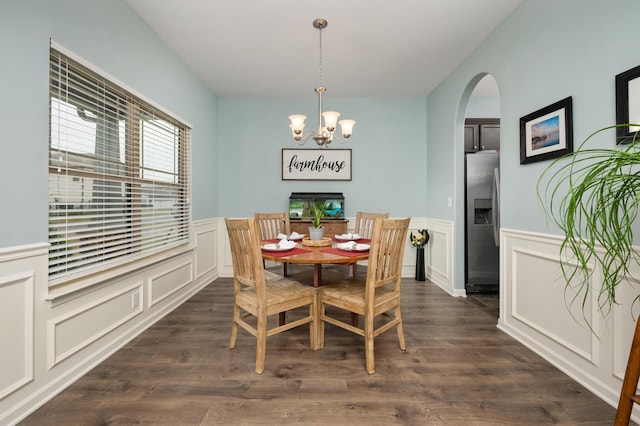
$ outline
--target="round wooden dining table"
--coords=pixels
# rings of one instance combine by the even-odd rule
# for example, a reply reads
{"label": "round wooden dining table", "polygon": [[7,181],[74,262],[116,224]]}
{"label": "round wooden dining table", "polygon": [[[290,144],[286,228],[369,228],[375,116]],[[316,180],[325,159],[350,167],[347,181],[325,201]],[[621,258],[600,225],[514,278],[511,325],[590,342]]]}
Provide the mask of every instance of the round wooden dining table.
{"label": "round wooden dining table", "polygon": [[[331,246],[308,246],[298,242],[295,248],[285,251],[271,251],[262,249],[262,256],[264,260],[289,263],[294,264],[310,264],[314,266],[313,283],[314,287],[319,287],[322,283],[322,265],[331,264],[339,264],[346,265],[361,261],[367,260],[369,256],[369,251],[352,251],[342,250],[336,247],[338,241],[332,241]],[[262,245],[277,242],[277,240],[265,240]],[[358,240],[358,243],[369,243],[371,240]]]}

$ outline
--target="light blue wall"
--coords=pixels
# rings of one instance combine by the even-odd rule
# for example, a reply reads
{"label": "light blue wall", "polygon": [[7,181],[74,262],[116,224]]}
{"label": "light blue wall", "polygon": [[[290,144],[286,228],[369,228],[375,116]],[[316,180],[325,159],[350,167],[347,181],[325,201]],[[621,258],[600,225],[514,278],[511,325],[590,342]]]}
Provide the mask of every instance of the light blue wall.
{"label": "light blue wall", "polygon": [[500,97],[480,96],[472,96],[469,100],[466,112],[465,117],[470,118],[495,118],[500,117]]}
{"label": "light blue wall", "polygon": [[[291,192],[342,192],[345,196],[346,217],[353,217],[357,211],[387,211],[393,216],[424,216],[426,205],[426,98],[368,98],[336,99],[328,97],[324,99],[325,108],[340,111],[342,116],[357,120],[353,135],[345,146],[334,142],[332,146],[352,149],[352,181],[281,181],[281,148],[298,148],[290,134],[288,114],[303,113],[308,116],[306,130],[317,127],[317,101],[311,89],[310,97],[301,99],[219,98],[220,147],[219,179],[222,183],[220,188],[219,209],[221,216],[251,216],[256,211],[280,211],[288,208],[288,199]],[[311,138],[303,148],[318,147]]]}
{"label": "light blue wall", "polygon": [[[500,90],[501,132],[501,226],[505,228],[529,231],[558,233],[557,229],[548,228],[536,200],[536,181],[549,162],[520,165],[519,118],[568,96],[573,96],[573,121],[574,139],[577,144],[595,129],[615,123],[615,75],[640,64],[640,56],[637,43],[637,18],[640,14],[640,3],[636,0],[525,0],[504,23],[500,26],[450,75],[428,96],[428,198],[440,200],[453,192],[456,203],[453,210],[442,209],[441,203],[428,203],[427,217],[456,220],[456,288],[463,288],[463,248],[462,121],[467,100],[473,87],[468,85],[485,73],[493,74]],[[434,176],[446,176],[448,181],[456,181],[454,185],[432,185]],[[611,136],[593,143],[611,148],[616,144]]]}
{"label": "light blue wall", "polygon": [[0,4],[0,80],[4,82],[0,102],[0,143],[3,151],[0,157],[0,248],[47,241],[48,190],[47,186],[48,136],[48,55],[50,38],[147,98],[193,125],[193,219],[207,218],[216,216],[217,176],[211,164],[216,160],[217,99],[156,36],[123,0],[3,0]]}

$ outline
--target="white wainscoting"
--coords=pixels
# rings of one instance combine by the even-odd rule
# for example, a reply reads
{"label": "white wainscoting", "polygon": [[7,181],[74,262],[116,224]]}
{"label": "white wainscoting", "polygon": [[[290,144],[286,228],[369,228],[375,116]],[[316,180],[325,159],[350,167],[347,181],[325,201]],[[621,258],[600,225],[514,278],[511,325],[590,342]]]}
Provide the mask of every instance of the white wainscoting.
{"label": "white wainscoting", "polygon": [[[453,222],[449,221],[435,220],[425,220],[423,226],[416,229],[428,229],[430,237],[426,250],[426,277],[451,295],[456,296],[464,296],[466,292],[454,289],[454,270],[453,266],[454,260],[454,229]],[[415,266],[415,259],[413,263]]]}
{"label": "white wainscoting", "polygon": [[48,289],[47,266],[48,244],[42,244],[0,249],[0,311],[2,315],[0,338],[3,348],[0,352],[0,424],[14,425],[186,300],[217,277],[218,253],[218,222],[214,220],[193,222],[193,249],[141,268],[88,288],[56,298]]}
{"label": "white wainscoting", "polygon": [[[633,300],[637,294],[640,271],[637,265],[632,265],[632,278],[636,283],[622,283],[617,294],[619,305],[613,307],[609,315],[604,315],[599,311],[596,298],[602,272],[594,266],[591,284],[595,290],[585,302],[583,310],[581,298],[571,305],[571,298],[576,294],[570,289],[566,290],[560,266],[560,237],[556,236],[501,229],[501,312],[498,327],[537,353],[611,405],[616,408],[628,357],[639,307],[632,304]],[[640,420],[640,411],[634,408],[634,422]]]}
{"label": "white wainscoting", "polygon": [[0,307],[2,317],[0,323],[0,341],[2,346],[0,362],[0,401],[9,395],[32,382],[34,378],[34,308],[35,279],[38,272],[35,265],[31,261],[46,252],[46,246],[29,246],[14,251],[4,250],[0,251]]}

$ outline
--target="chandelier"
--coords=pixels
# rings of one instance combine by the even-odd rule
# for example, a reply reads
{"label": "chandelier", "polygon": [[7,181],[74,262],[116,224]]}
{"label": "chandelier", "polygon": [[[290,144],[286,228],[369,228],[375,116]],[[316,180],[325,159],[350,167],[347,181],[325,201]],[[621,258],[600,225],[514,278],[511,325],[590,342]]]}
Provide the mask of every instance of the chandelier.
{"label": "chandelier", "polygon": [[[289,126],[292,131],[292,135],[298,145],[304,145],[311,136],[321,148],[327,148],[334,138],[341,143],[346,143],[346,141],[351,135],[355,121],[348,119],[337,121],[341,113],[334,111],[322,111],[323,106],[322,99],[326,89],[322,85],[322,31],[328,24],[325,19],[320,18],[313,21],[313,26],[318,29],[320,34],[319,53],[319,67],[320,85],[314,89],[318,96],[318,125],[317,132],[312,132],[303,136],[303,130],[305,126],[306,115],[290,115],[289,118],[291,122]],[[335,133],[337,123],[341,128],[341,133],[345,141],[343,142]],[[324,117],[324,126],[321,122]]]}

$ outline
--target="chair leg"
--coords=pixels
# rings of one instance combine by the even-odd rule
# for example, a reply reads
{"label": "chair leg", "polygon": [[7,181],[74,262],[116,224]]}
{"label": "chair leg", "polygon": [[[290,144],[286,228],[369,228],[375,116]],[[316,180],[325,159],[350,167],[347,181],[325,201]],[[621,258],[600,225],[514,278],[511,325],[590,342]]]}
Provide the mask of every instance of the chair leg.
{"label": "chair leg", "polygon": [[352,277],[354,277],[355,279],[357,272],[357,262],[354,262],[352,265]]}
{"label": "chair leg", "polygon": [[313,351],[317,350],[319,343],[319,327],[318,323],[320,322],[319,317],[319,308],[318,304],[319,296],[316,291],[313,298],[313,302],[310,306],[310,313],[312,320],[310,324],[310,346]]}
{"label": "chair leg", "polygon": [[404,335],[402,318],[400,305],[399,307],[398,305],[395,310],[395,318],[399,320],[397,327],[397,333],[400,347],[402,350],[406,350],[406,347]]}
{"label": "chair leg", "polygon": [[374,351],[374,337],[373,316],[369,315],[365,315],[364,321],[365,321],[364,327],[365,349],[365,359],[366,371],[370,374],[375,374]]}
{"label": "chair leg", "polygon": [[614,424],[616,426],[628,425],[630,421],[635,396],[640,375],[640,318],[638,318],[633,338],[625,374],[622,386]]}
{"label": "chair leg", "polygon": [[237,337],[238,327],[237,321],[239,318],[240,314],[240,310],[238,306],[234,304],[233,316],[233,320],[231,333],[229,347],[231,349],[235,348],[236,341]]}
{"label": "chair leg", "polygon": [[266,348],[267,320],[266,315],[259,313],[257,317],[256,336],[257,341],[256,346],[256,367],[255,371],[258,375],[263,373],[265,364]]}
{"label": "chair leg", "polygon": [[318,318],[316,326],[317,326],[317,332],[316,337],[317,345],[317,349],[321,349],[324,348],[324,344],[325,324],[324,320],[321,319],[325,314],[325,304],[319,301],[318,308],[318,314],[317,318]]}

